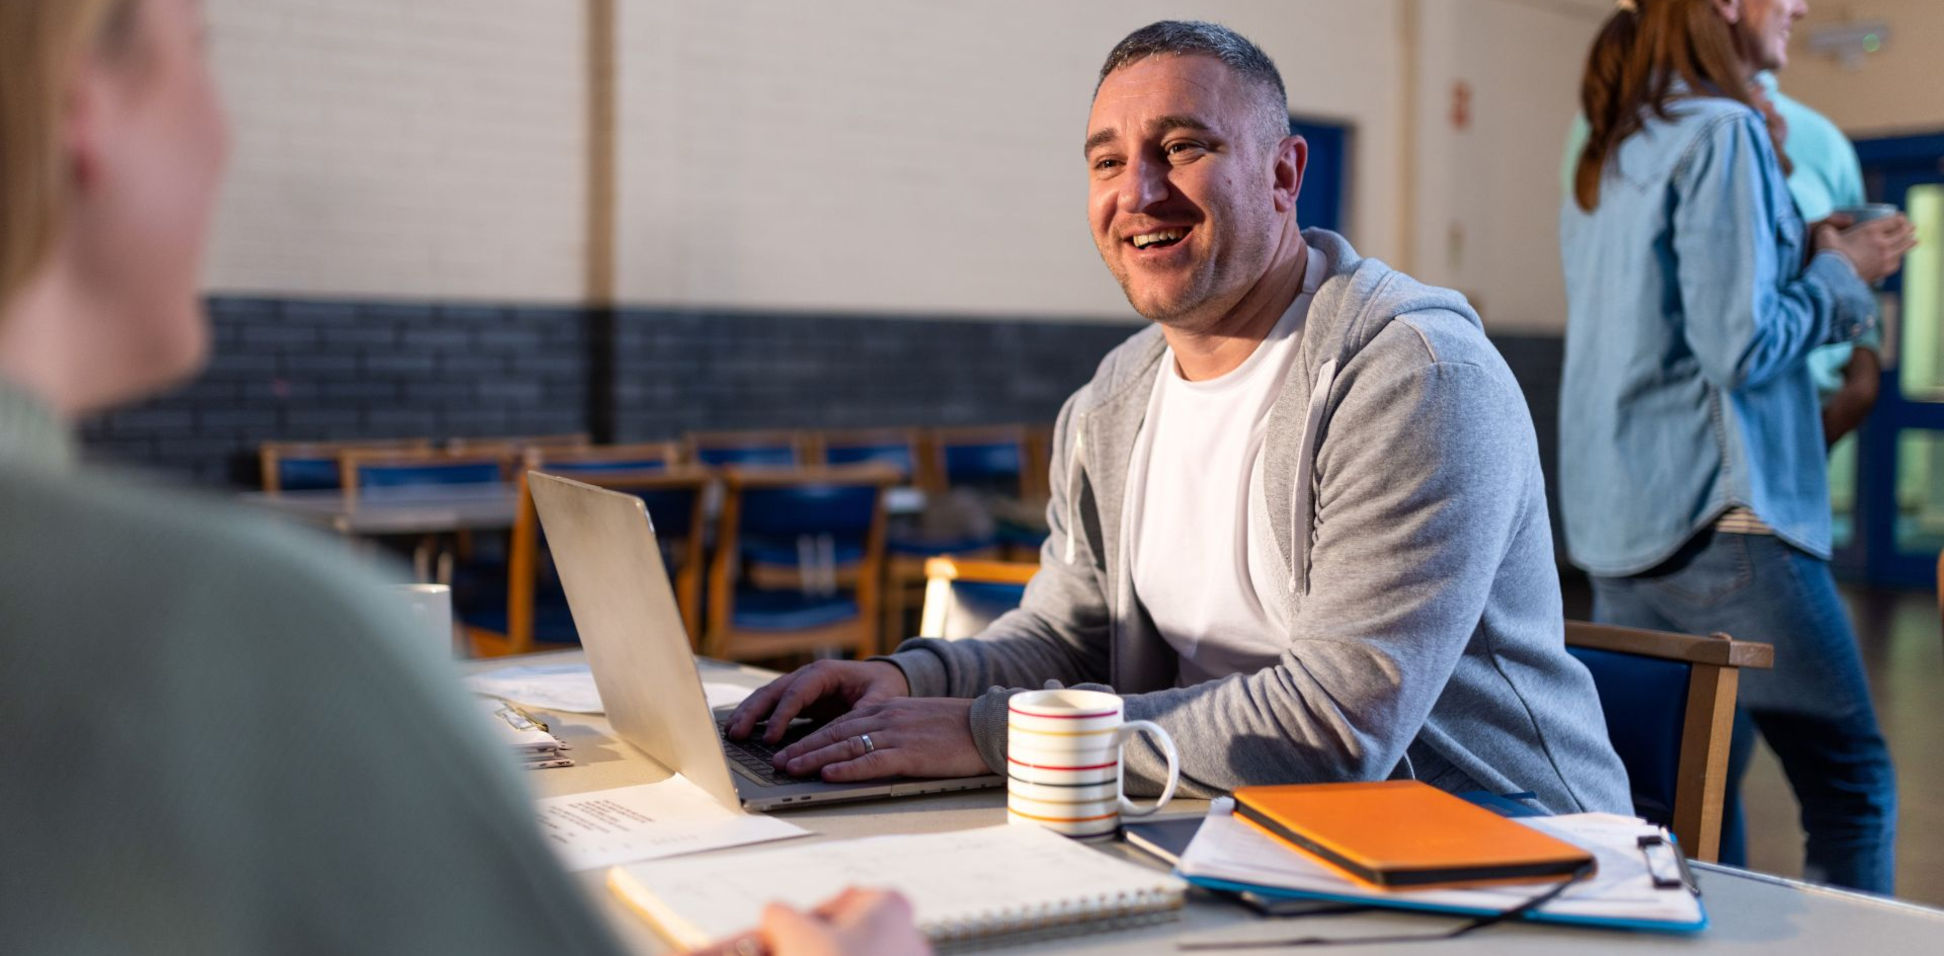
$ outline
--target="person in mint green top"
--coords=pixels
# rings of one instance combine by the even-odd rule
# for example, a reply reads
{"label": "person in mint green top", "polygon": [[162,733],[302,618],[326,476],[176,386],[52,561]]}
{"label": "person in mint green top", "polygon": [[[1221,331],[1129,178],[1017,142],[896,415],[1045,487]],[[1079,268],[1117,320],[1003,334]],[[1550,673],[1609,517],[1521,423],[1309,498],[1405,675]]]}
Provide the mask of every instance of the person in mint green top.
{"label": "person in mint green top", "polygon": [[[1866,200],[1860,161],[1853,145],[1834,123],[1810,107],[1780,92],[1774,71],[1764,71],[1755,76],[1771,123],[1781,124],[1783,152],[1793,166],[1785,182],[1804,222],[1815,223],[1830,218],[1837,209],[1862,205]],[[1881,329],[1871,329],[1853,342],[1832,343],[1812,350],[1807,358],[1810,375],[1823,404],[1824,439],[1831,445],[1860,424],[1875,402],[1879,386]],[[1576,115],[1569,129],[1562,164],[1562,192],[1573,193],[1575,171],[1590,130],[1584,116]]]}
{"label": "person in mint green top", "polygon": [[[371,576],[325,539],[267,523],[213,500],[148,486],[77,463],[73,420],[150,394],[195,372],[208,345],[196,281],[227,135],[207,69],[197,0],[8,0],[0,5],[0,296],[0,726],[6,727],[6,769],[0,784],[0,950],[30,953],[408,953],[615,954],[622,947],[544,843],[512,761],[487,740],[452,671]],[[776,953],[923,951],[907,910],[880,894],[849,894],[816,913],[766,912],[762,941]]]}

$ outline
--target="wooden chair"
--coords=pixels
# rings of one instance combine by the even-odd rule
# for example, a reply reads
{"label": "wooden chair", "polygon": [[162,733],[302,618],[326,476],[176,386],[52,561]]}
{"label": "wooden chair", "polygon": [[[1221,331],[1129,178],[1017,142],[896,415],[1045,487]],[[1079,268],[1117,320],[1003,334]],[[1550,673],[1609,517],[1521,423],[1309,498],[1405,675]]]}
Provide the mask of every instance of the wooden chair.
{"label": "wooden chair", "polygon": [[[516,476],[520,502],[509,543],[503,608],[481,608],[468,615],[467,632],[477,657],[532,653],[541,642],[564,644],[577,640],[564,595],[557,587],[541,588],[543,571],[549,563],[536,508],[528,488],[526,468]],[[693,644],[701,634],[701,586],[704,569],[704,493],[713,475],[701,467],[674,465],[650,470],[579,472],[561,472],[546,464],[531,470],[561,475],[594,486],[636,495],[644,499],[667,565],[674,571],[673,585],[684,626]]]}
{"label": "wooden chair", "polygon": [[1038,564],[1015,562],[960,560],[949,557],[929,559],[925,566],[927,583],[918,636],[957,640],[977,634],[998,617],[1019,604],[1027,584],[1039,569]]}
{"label": "wooden chair", "polygon": [[336,490],[340,488],[339,454],[349,450],[392,451],[424,451],[432,449],[431,440],[423,438],[338,441],[277,441],[260,443],[258,451],[262,491],[273,494],[284,491],[311,490]]}
{"label": "wooden chair", "polygon": [[[461,454],[431,450],[377,450],[358,448],[340,452],[338,458],[340,492],[349,506],[375,494],[418,494],[470,486],[503,486],[512,461],[506,454]],[[417,580],[452,584],[455,559],[471,560],[474,555],[472,534],[463,530],[451,534],[451,548],[441,535],[422,535],[413,549],[411,560]]]}
{"label": "wooden chair", "polygon": [[929,456],[925,472],[920,476],[928,490],[943,492],[951,488],[966,487],[1012,497],[1024,497],[1026,490],[1024,479],[1027,469],[1028,428],[1020,425],[987,426],[933,428],[928,436]]}
{"label": "wooden chair", "polygon": [[944,555],[964,560],[1000,559],[1024,560],[1036,551],[1043,536],[1021,530],[1014,519],[1020,512],[1035,512],[1044,508],[1027,502],[1028,490],[1044,485],[1044,477],[1036,484],[1030,480],[1030,429],[1020,425],[931,428],[924,437],[920,482],[928,495],[947,496],[958,490],[971,490],[979,500],[979,507],[995,525],[989,533],[952,540],[898,539],[893,542],[886,586],[885,614],[887,634],[907,627],[907,609],[919,603],[926,578],[926,560]]}
{"label": "wooden chair", "polygon": [[879,590],[884,552],[885,522],[883,491],[901,480],[894,468],[876,465],[796,469],[728,469],[723,472],[723,494],[714,555],[710,563],[705,655],[722,659],[751,660],[832,649],[853,649],[861,658],[877,652]]}
{"label": "wooden chair", "polygon": [[684,445],[687,460],[712,467],[730,467],[752,468],[761,467],[790,468],[806,465],[812,460],[809,437],[804,432],[782,429],[771,430],[690,432],[685,436]]}
{"label": "wooden chair", "polygon": [[1704,637],[1567,620],[1565,627],[1567,650],[1588,667],[1597,686],[1609,736],[1628,771],[1637,814],[1670,827],[1688,856],[1707,862],[1718,860],[1729,754],[1740,669],[1768,669],[1773,663],[1773,647],[1716,634]]}
{"label": "wooden chair", "polygon": [[590,437],[586,432],[542,435],[453,437],[445,441],[444,450],[456,454],[503,454],[518,457],[528,449],[561,450],[582,448],[590,445]]}

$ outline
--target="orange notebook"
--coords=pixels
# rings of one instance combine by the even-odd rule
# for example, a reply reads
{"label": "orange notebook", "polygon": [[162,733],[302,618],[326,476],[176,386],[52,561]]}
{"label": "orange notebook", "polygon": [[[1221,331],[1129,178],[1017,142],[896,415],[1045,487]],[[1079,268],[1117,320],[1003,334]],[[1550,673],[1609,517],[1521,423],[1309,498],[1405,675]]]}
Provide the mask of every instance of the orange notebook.
{"label": "orange notebook", "polygon": [[1588,852],[1418,781],[1396,781],[1242,787],[1234,792],[1237,815],[1283,842],[1333,866],[1354,879],[1381,888],[1393,889],[1499,881],[1537,881],[1593,872],[1593,858]]}

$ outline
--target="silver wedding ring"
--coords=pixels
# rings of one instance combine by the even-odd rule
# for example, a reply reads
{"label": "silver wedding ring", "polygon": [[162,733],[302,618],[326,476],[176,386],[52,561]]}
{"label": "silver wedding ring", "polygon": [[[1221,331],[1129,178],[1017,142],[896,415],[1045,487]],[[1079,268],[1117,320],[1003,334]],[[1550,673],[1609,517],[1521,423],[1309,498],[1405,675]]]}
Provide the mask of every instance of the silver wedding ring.
{"label": "silver wedding ring", "polygon": [[869,754],[875,751],[875,746],[869,734],[864,734],[857,737],[864,749],[864,754]]}

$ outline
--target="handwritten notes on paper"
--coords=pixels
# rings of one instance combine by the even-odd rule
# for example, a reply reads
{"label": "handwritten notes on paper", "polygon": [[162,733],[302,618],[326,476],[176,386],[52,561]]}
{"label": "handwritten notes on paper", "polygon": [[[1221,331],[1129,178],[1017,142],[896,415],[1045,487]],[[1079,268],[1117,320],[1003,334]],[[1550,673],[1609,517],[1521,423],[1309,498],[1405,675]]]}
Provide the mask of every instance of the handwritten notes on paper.
{"label": "handwritten notes on paper", "polygon": [[808,831],[779,819],[728,809],[679,774],[660,782],[543,799],[536,802],[543,835],[570,870],[582,870],[806,835]]}
{"label": "handwritten notes on paper", "polygon": [[[604,713],[604,706],[588,666],[584,663],[509,666],[467,678],[467,686],[476,693],[501,698],[541,710],[596,714]],[[750,688],[731,683],[704,681],[703,686],[708,704],[712,709],[735,706],[752,693]]]}

